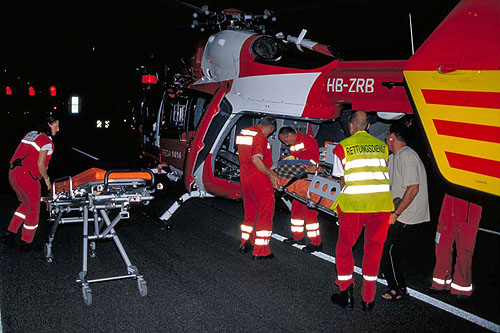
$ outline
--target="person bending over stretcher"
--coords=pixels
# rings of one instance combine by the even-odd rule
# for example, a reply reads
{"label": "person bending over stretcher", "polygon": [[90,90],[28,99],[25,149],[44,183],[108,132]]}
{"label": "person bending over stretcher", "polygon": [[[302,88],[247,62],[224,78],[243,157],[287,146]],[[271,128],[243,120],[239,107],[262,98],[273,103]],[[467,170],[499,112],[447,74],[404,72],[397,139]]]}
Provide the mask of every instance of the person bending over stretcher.
{"label": "person bending over stretcher", "polygon": [[333,201],[329,199],[320,196],[314,193],[308,192],[311,182],[310,180],[301,178],[301,175],[315,173],[317,169],[316,165],[312,165],[306,161],[296,160],[292,159],[281,162],[277,167],[272,169],[271,172],[277,176],[279,188],[288,190],[288,192],[296,194],[315,203],[318,205],[328,209],[333,205]]}
{"label": "person bending over stretcher", "polygon": [[[12,247],[18,247],[21,251],[41,250],[42,248],[38,246],[34,246],[32,242],[38,227],[40,207],[40,202],[41,188],[39,180],[43,179],[49,191],[52,185],[46,170],[54,151],[54,147],[51,136],[54,136],[59,130],[59,120],[54,113],[50,112],[47,116],[44,126],[46,131],[30,131],[22,139],[10,161],[9,181],[21,204],[16,210],[10,222],[7,232],[2,239],[2,242]],[[22,230],[21,243],[17,244],[15,236],[22,225]]]}

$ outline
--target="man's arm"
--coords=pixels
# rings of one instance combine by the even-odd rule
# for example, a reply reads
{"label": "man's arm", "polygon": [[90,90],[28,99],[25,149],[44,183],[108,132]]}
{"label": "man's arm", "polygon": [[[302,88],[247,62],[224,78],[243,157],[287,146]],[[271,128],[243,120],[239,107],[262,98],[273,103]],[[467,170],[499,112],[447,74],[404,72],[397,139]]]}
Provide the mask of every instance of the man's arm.
{"label": "man's arm", "polygon": [[38,157],[37,164],[38,169],[44,180],[48,189],[49,191],[51,187],[51,185],[50,180],[45,167],[47,158],[48,151],[46,150],[41,150]]}
{"label": "man's arm", "polygon": [[391,224],[394,224],[398,217],[411,203],[419,192],[419,187],[418,183],[413,185],[409,185],[406,189],[399,205],[391,215]]}
{"label": "man's arm", "polygon": [[259,156],[254,156],[251,158],[253,163],[259,171],[268,176],[271,181],[273,187],[276,188],[278,187],[278,180],[276,176],[268,169],[262,160]]}

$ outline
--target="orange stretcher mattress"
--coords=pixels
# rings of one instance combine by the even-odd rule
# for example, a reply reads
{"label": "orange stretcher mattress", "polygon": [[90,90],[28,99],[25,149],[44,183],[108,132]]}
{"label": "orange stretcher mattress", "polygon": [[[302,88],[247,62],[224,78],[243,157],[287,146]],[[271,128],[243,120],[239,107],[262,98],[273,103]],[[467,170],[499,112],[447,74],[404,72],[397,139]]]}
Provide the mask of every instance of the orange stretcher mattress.
{"label": "orange stretcher mattress", "polygon": [[[287,187],[287,190],[292,193],[294,193],[304,198],[312,201],[319,204],[319,205],[324,207],[330,209],[333,204],[332,200],[322,197],[317,194],[309,192],[309,199],[307,193],[307,192],[310,185],[311,181],[304,179],[297,180]],[[279,185],[284,186],[291,180],[289,179],[277,176]]]}
{"label": "orange stretcher mattress", "polygon": [[[92,182],[103,182],[107,171],[97,168],[91,168],[72,177],[72,184],[73,188],[76,188]],[[126,172],[121,171],[111,173],[108,177],[109,180],[126,179],[136,179],[151,180],[151,175],[147,172],[140,171],[136,171]],[[55,192],[58,193],[65,192],[69,192],[70,188],[70,184],[69,179],[64,181],[56,182],[55,187]]]}

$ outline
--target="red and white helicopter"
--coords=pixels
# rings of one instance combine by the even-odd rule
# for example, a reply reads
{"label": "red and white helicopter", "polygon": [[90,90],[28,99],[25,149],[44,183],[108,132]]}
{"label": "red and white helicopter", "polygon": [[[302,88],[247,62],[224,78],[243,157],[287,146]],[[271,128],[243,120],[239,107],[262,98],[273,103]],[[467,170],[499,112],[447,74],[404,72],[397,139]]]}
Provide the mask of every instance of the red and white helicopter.
{"label": "red and white helicopter", "polygon": [[[305,39],[306,30],[296,37],[282,35],[270,36],[263,33],[262,21],[274,18],[268,10],[262,15],[247,15],[238,10],[231,9],[212,14],[205,8],[200,12],[205,12],[220,29],[198,48],[187,75],[176,75],[174,84],[163,89],[160,97],[147,96],[141,103],[143,148],[143,157],[153,158],[158,172],[166,172],[171,180],[183,180],[187,192],[161,215],[161,219],[167,221],[180,205],[191,198],[218,196],[231,199],[240,199],[239,166],[235,138],[241,129],[254,124],[265,114],[278,118],[278,127],[291,126],[314,135],[321,147],[326,141],[337,142],[348,136],[346,126],[348,117],[353,110],[369,111],[372,124],[370,133],[382,137],[391,122],[409,114],[417,114],[429,144],[433,159],[441,175],[452,184],[495,196],[500,196],[500,153],[500,141],[495,133],[500,134],[500,0],[462,0],[409,60],[371,61],[345,61],[338,59],[328,46]],[[286,149],[274,134],[269,137],[275,162]],[[150,86],[158,81],[158,76],[144,75],[142,81]]]}

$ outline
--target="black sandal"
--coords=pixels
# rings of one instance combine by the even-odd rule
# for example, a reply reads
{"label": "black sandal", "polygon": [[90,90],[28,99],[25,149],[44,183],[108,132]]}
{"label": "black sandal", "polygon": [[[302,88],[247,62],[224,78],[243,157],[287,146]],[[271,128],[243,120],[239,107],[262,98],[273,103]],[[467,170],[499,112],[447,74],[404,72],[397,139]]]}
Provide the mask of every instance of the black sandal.
{"label": "black sandal", "polygon": [[396,290],[394,290],[388,289],[385,293],[381,295],[382,298],[386,300],[396,301],[401,299],[406,296],[409,295],[407,289],[405,288],[400,288]]}

